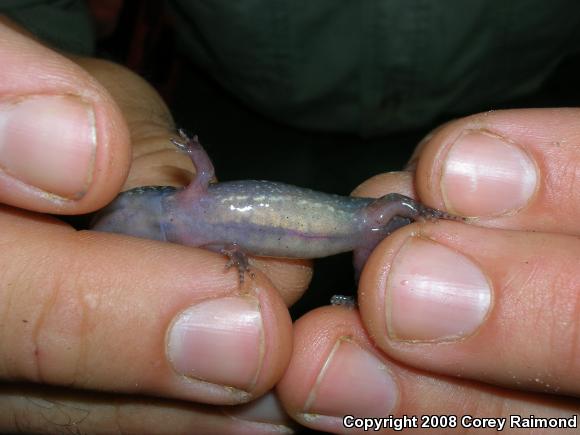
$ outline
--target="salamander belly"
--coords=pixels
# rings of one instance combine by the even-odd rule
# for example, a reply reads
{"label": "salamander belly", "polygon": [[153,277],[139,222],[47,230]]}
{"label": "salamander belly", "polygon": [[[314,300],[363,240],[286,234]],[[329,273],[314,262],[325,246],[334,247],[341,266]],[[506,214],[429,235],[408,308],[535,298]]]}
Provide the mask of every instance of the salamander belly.
{"label": "salamander belly", "polygon": [[232,223],[225,225],[211,225],[212,242],[208,244],[225,245],[235,242],[246,252],[254,255],[293,258],[318,258],[352,250],[353,248],[352,238],[348,236],[306,233],[287,228],[263,226],[252,224],[245,224],[237,225]]}
{"label": "salamander belly", "polygon": [[359,210],[369,203],[369,199],[341,197],[278,183],[255,181],[242,181],[212,185],[196,205],[188,209],[188,217],[197,235],[202,234],[206,245],[225,245],[236,242],[246,252],[256,255],[295,258],[317,258],[351,250],[358,245],[361,226]]}

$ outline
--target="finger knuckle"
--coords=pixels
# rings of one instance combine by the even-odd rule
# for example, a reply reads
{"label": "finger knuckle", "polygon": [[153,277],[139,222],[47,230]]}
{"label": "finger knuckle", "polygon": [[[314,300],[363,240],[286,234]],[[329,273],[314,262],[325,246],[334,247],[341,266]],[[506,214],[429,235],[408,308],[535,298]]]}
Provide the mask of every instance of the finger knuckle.
{"label": "finger knuckle", "polygon": [[8,271],[4,274],[0,291],[0,299],[8,312],[0,330],[0,375],[12,379],[19,379],[68,385],[75,383],[82,365],[85,348],[82,342],[87,323],[85,304],[73,271],[70,267],[58,268],[41,266],[37,263],[33,265],[29,264],[17,271]]}

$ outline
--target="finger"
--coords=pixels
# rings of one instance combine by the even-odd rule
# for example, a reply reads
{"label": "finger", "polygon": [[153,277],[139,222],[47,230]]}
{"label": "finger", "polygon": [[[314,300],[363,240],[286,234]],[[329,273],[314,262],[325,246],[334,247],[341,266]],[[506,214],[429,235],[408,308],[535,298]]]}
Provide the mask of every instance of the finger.
{"label": "finger", "polygon": [[531,109],[490,112],[467,117],[447,124],[438,130],[424,143],[416,171],[416,184],[419,197],[428,204],[465,216],[475,216],[482,225],[506,228],[579,234],[580,230],[580,169],[580,149],[578,142],[580,131],[577,120],[580,109]]}
{"label": "finger", "polygon": [[71,61],[0,22],[0,57],[2,65],[0,72],[0,202],[35,211],[66,214],[90,212],[103,206],[117,194],[127,174],[130,157],[128,132],[120,111],[110,96],[96,80]]}
{"label": "finger", "polygon": [[286,306],[291,306],[300,298],[308,288],[313,275],[313,269],[312,262],[308,260],[296,259],[257,257],[250,257],[250,264],[260,270],[270,280],[272,284],[279,292]]}
{"label": "finger", "polygon": [[242,407],[212,407],[171,400],[124,395],[117,395],[17,384],[0,386],[0,432],[5,433],[81,433],[85,434],[102,433],[172,434],[191,433],[250,434],[292,433],[290,421],[281,411],[273,394],[268,395]]}
{"label": "finger", "polygon": [[[390,360],[378,351],[366,334],[356,311],[340,307],[328,307],[312,311],[295,323],[294,334],[295,347],[289,367],[276,389],[287,411],[299,422],[313,429],[339,433],[350,431],[344,425],[346,415],[357,417],[420,416],[456,416],[458,433],[465,433],[469,427],[461,426],[462,416],[490,417],[529,416],[556,418],[567,418],[573,424],[573,417],[578,411],[578,403],[541,395],[518,393],[498,388],[482,386],[466,380],[455,380],[414,370]],[[425,433],[424,419],[418,419],[416,427],[406,427],[405,433]],[[435,428],[434,433],[454,433],[453,426],[440,426]],[[392,433],[394,425],[381,431]]]}
{"label": "finger", "polygon": [[190,159],[186,154],[177,150],[170,140],[175,137],[175,126],[169,110],[155,89],[144,80],[129,70],[119,65],[98,59],[89,58],[73,57],[74,61],[91,74],[112,96],[120,109],[129,128],[133,153],[131,168],[122,190],[127,190],[135,187],[155,185],[165,185],[179,187],[189,184],[195,171]]}
{"label": "finger", "polygon": [[163,396],[216,404],[247,402],[269,390],[283,373],[290,351],[290,318],[283,303],[267,279],[259,273],[240,290],[235,272],[224,273],[224,258],[208,251],[96,232],[76,232],[64,225],[14,210],[5,210],[0,216],[3,273],[0,289],[0,307],[3,313],[0,328],[0,378],[6,380],[22,380],[91,389]]}
{"label": "finger", "polygon": [[399,171],[379,174],[365,181],[356,188],[352,193],[352,196],[377,198],[393,192],[400,193],[410,197],[416,198],[416,193],[414,187],[414,173],[406,171]]}
{"label": "finger", "polygon": [[436,223],[410,225],[399,230],[383,241],[371,255],[362,274],[359,288],[361,313],[368,331],[379,347],[393,357],[410,365],[434,372],[516,388],[575,395],[580,395],[580,358],[580,283],[577,272],[580,268],[580,241],[572,236],[491,229],[440,221]]}

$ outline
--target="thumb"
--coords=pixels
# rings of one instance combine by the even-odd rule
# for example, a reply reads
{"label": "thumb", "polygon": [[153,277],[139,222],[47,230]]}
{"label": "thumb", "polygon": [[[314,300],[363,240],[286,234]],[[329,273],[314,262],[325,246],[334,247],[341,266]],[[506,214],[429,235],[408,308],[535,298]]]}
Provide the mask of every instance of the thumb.
{"label": "thumb", "polygon": [[78,214],[93,211],[108,203],[120,189],[127,175],[130,159],[129,135],[121,113],[113,100],[101,85],[83,69],[63,56],[43,46],[31,38],[22,34],[0,21],[0,152],[0,202],[33,211],[64,214]]}

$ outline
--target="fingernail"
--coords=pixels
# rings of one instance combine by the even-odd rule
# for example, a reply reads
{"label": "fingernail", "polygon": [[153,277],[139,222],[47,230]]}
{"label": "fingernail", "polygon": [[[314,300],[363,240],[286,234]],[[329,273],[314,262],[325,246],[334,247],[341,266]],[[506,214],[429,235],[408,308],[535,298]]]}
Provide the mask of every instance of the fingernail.
{"label": "fingernail", "polygon": [[483,322],[491,306],[491,289],[486,278],[480,269],[468,258],[438,243],[418,238],[410,238],[403,246],[394,259],[387,282],[386,297],[386,310],[388,334],[391,339],[405,341],[453,341],[473,334]]}
{"label": "fingernail", "polygon": [[365,350],[347,338],[343,338],[337,341],[325,362],[305,405],[305,411],[304,418],[311,420],[323,417],[332,417],[339,418],[342,422],[342,416],[349,414],[359,417],[369,417],[383,415],[389,415],[395,407],[399,394],[397,385],[384,363],[373,354]]}
{"label": "fingernail", "polygon": [[495,135],[481,131],[470,131],[463,134],[451,147],[444,162],[441,186],[447,209],[464,216],[491,216],[504,214],[525,207],[535,192],[538,180],[536,168],[531,158],[519,147]]}
{"label": "fingernail", "polygon": [[205,301],[191,307],[179,314],[173,323],[168,335],[168,357],[176,371],[180,374],[214,384],[242,389],[247,391],[251,389],[256,381],[262,361],[263,345],[263,326],[258,302],[254,297],[247,296],[243,297],[229,297]]}
{"label": "fingernail", "polygon": [[64,198],[79,199],[86,193],[92,179],[96,147],[96,136],[94,112],[91,105],[75,97],[63,96],[32,96],[21,99],[0,102],[0,168],[11,176],[28,185]]}

